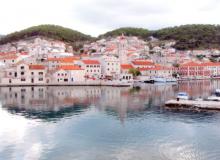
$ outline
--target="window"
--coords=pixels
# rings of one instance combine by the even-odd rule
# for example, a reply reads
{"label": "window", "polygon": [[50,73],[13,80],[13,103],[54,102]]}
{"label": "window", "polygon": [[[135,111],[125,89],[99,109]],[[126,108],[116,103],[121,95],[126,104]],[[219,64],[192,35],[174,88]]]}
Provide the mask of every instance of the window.
{"label": "window", "polygon": [[58,75],[59,76],[60,76],[59,72]]}
{"label": "window", "polygon": [[4,64],[6,61],[7,60],[4,60]]}
{"label": "window", "polygon": [[26,79],[25,78],[21,78],[21,81],[26,81]]}
{"label": "window", "polygon": [[43,78],[39,78],[39,81],[43,81]]}
{"label": "window", "polygon": [[68,79],[64,79],[64,82],[68,82]]}
{"label": "window", "polygon": [[34,75],[34,72],[31,72],[31,75]]}
{"label": "window", "polygon": [[14,60],[11,61],[14,62]]}
{"label": "window", "polygon": [[11,71],[10,73],[9,71],[9,75],[12,75]]}
{"label": "window", "polygon": [[24,72],[21,72],[21,75],[24,75]]}
{"label": "window", "polygon": [[19,67],[22,69],[24,69],[24,66]]}
{"label": "window", "polygon": [[10,78],[9,81],[10,84],[12,82]]}
{"label": "window", "polygon": [[39,75],[43,75],[43,72],[39,72]]}
{"label": "window", "polygon": [[15,71],[14,76],[17,77],[17,72],[16,73]]}

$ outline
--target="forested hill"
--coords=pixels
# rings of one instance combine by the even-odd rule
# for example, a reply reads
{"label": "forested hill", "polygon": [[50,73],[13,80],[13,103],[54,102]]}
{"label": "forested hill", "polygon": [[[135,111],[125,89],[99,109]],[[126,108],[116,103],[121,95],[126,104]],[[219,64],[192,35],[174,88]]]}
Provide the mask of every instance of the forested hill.
{"label": "forested hill", "polygon": [[124,34],[126,36],[135,36],[145,39],[150,36],[150,31],[146,29],[140,28],[136,28],[128,27],[126,28],[121,28],[111,31],[108,32],[104,34],[99,36],[99,38],[110,37],[120,36],[120,35]]}
{"label": "forested hill", "polygon": [[220,26],[210,25],[183,25],[183,26],[168,28],[163,29],[152,32],[153,36],[160,39],[161,40],[168,40],[172,39],[177,41],[177,44],[174,46],[178,49],[199,49],[216,48],[220,48]]}
{"label": "forested hill", "polygon": [[88,41],[92,40],[92,37],[71,29],[55,25],[41,25],[37,26],[34,26],[20,31],[9,34],[0,39],[0,44],[4,44],[10,42],[16,41],[27,38],[35,36],[42,36],[50,38],[57,40],[59,40],[70,43],[70,44],[73,43],[77,42]]}
{"label": "forested hill", "polygon": [[[174,40],[177,42],[175,48],[182,50],[191,49],[203,49],[216,48],[220,48],[220,25],[204,25],[183,25],[182,26],[166,28],[158,30],[152,31],[142,28],[134,28],[130,27],[124,28],[120,28],[106,33],[99,36],[99,38],[114,37],[123,34],[127,36],[136,36],[143,39],[147,40],[150,36],[154,36],[160,40]],[[0,39],[0,44],[3,44],[35,36],[43,36],[57,40],[59,40],[70,43],[73,47],[77,49],[81,47],[86,42],[96,40],[90,36],[71,29],[59,26],[53,25],[39,25],[41,26],[36,26],[25,29],[21,31],[12,33],[5,36]]]}
{"label": "forested hill", "polygon": [[121,35],[123,33],[126,35],[135,36],[142,37],[140,38],[146,39],[150,36],[154,36],[160,40],[176,40],[177,44],[176,42],[175,48],[183,50],[190,49],[201,49],[216,48],[220,48],[220,26],[212,25],[204,25],[200,24],[202,25],[184,25],[176,27],[165,28],[160,30],[150,31],[146,29],[138,28],[122,28],[114,30],[110,32],[108,32],[100,36],[100,38],[105,37]]}

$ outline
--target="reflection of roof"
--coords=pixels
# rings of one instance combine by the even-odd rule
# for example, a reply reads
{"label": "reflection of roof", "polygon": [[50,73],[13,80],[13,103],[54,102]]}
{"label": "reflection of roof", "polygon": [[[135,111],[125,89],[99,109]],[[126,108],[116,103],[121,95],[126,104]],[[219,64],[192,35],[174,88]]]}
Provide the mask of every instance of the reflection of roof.
{"label": "reflection of roof", "polygon": [[45,66],[43,65],[29,65],[29,69],[32,70],[44,70],[45,68]]}
{"label": "reflection of roof", "polygon": [[84,70],[78,66],[74,65],[62,65],[58,67],[58,70]]}
{"label": "reflection of roof", "polygon": [[81,61],[85,64],[99,64],[101,63],[97,60],[83,60]]}

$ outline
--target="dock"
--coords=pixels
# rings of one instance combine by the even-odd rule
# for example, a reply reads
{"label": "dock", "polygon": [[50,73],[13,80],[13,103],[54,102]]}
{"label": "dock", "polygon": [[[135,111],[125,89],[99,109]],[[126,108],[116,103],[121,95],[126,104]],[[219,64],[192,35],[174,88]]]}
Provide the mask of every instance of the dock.
{"label": "dock", "polygon": [[187,100],[178,100],[180,101],[174,100],[170,100],[165,103],[165,107],[173,109],[177,109],[190,110],[213,110],[220,111],[220,101],[206,101],[202,100],[204,101]]}

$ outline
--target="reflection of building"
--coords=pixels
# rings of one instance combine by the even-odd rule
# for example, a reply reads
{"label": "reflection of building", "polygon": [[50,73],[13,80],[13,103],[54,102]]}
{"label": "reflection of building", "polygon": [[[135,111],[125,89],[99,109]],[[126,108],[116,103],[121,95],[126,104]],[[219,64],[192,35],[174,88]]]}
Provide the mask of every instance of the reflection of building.
{"label": "reflection of building", "polygon": [[4,87],[0,88],[0,95],[2,106],[10,109],[17,108],[24,110],[43,111],[54,111],[56,112],[62,110],[63,108],[80,107],[86,107],[93,106],[99,110],[110,112],[116,113],[122,121],[127,117],[128,112],[134,113],[138,113],[144,110],[148,110],[150,106],[152,110],[156,106],[162,106],[166,100],[170,99],[175,97],[177,91],[186,91],[192,96],[198,97],[199,96],[206,96],[210,95],[211,91],[216,88],[220,88],[220,81],[194,81],[190,83],[188,82],[183,82],[179,85],[150,85],[150,84],[141,86],[141,89],[130,88],[120,87],[112,87],[78,86],[72,87],[68,86],[40,87]]}

